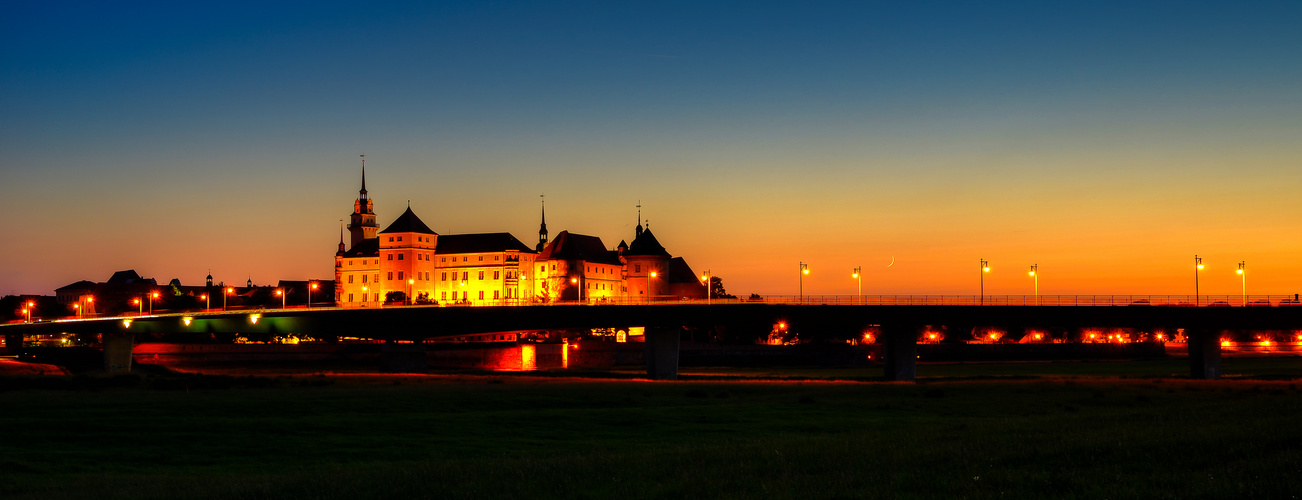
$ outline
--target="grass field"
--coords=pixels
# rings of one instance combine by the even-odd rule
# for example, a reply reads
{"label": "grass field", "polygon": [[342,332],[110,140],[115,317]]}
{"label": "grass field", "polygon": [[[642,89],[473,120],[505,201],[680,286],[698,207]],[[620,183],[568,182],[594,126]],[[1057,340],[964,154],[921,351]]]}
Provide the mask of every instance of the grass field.
{"label": "grass field", "polygon": [[[180,375],[110,378],[7,378],[0,383],[0,497],[7,498],[835,498],[1292,498],[1302,490],[1302,394],[1293,380],[1299,360],[1226,360],[1226,371],[1238,380],[1196,381],[1157,377],[1185,365],[1164,361],[1130,363],[1047,363],[920,366],[920,384],[861,382],[856,370],[684,370],[690,380],[674,382],[509,375],[227,377]],[[802,381],[760,380],[749,377],[797,377]]]}

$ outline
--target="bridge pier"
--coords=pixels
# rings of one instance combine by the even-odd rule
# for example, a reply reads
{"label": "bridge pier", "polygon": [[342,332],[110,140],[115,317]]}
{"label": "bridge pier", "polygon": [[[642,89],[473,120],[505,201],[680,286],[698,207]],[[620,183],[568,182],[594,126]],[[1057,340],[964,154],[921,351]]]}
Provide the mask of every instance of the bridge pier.
{"label": "bridge pier", "polygon": [[382,343],[379,360],[381,371],[387,373],[426,373],[428,369],[426,346],[422,343],[398,343],[390,340]]}
{"label": "bridge pier", "polygon": [[644,336],[646,352],[647,376],[653,380],[676,380],[678,372],[679,352],[681,332],[679,328],[671,327],[648,327],[645,332]]}
{"label": "bridge pier", "polygon": [[134,335],[128,334],[104,333],[102,337],[102,346],[105,371],[112,374],[129,373],[131,369],[134,340]]}
{"label": "bridge pier", "polygon": [[1219,379],[1222,373],[1222,357],[1220,339],[1216,331],[1205,329],[1188,329],[1186,332],[1191,378],[1212,380]]}
{"label": "bridge pier", "polygon": [[882,325],[880,337],[883,343],[884,371],[885,379],[889,381],[914,381],[916,377],[917,341],[918,327],[897,325]]}
{"label": "bridge pier", "polygon": [[22,345],[24,337],[22,334],[5,334],[5,345],[7,353],[11,355],[21,355]]}

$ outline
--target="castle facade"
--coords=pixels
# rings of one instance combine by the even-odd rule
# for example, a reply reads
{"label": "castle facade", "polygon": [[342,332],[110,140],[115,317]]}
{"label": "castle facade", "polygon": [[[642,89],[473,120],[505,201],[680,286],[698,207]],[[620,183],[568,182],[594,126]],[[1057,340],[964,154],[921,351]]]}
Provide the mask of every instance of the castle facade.
{"label": "castle facade", "polygon": [[613,249],[607,249],[599,237],[562,232],[549,241],[543,208],[538,244],[532,249],[509,233],[438,235],[409,208],[383,230],[378,230],[373,202],[367,194],[363,164],[362,183],[347,229],[351,240],[346,246],[342,230],[335,258],[335,304],[340,307],[377,307],[386,304],[429,304],[508,305],[569,301],[596,302],[670,300],[704,298],[707,289],[682,258],[673,258],[639,219],[632,245],[622,242]]}

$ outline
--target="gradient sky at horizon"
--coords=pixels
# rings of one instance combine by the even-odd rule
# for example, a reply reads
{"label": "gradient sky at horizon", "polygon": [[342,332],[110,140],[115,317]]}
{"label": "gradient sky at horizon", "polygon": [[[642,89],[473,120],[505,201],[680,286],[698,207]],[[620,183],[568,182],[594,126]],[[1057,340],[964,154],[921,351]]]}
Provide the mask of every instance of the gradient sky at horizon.
{"label": "gradient sky at horizon", "polygon": [[441,234],[508,231],[532,246],[537,237],[539,193],[547,194],[548,229],[598,235],[611,247],[632,235],[638,201],[661,243],[700,272],[710,268],[734,294],[796,294],[798,262],[810,263],[806,294],[854,294],[853,266],[865,267],[864,294],[976,294],[979,258],[991,261],[986,294],[1030,294],[1029,265],[1039,264],[1043,294],[1191,294],[1194,253],[1204,257],[1203,294],[1239,294],[1235,263],[1248,262],[1250,294],[1302,293],[1302,29],[1302,3],[1294,2],[736,2],[392,3],[333,2],[172,4],[8,3],[0,20],[0,202],[0,293],[46,293],[79,279],[103,281],[116,269],[196,285],[208,271],[228,284],[331,277],[334,249],[358,188],[359,154],[367,154],[368,185],[382,227],[410,206]]}

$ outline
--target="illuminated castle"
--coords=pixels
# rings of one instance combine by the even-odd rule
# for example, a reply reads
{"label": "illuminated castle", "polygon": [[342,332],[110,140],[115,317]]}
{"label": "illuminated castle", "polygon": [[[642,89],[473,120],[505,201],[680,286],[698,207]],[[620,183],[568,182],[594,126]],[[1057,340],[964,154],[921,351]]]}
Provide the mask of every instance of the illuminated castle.
{"label": "illuminated castle", "polygon": [[673,258],[639,220],[632,245],[621,242],[613,251],[606,248],[599,237],[562,232],[549,242],[544,209],[537,247],[531,248],[507,232],[439,236],[409,208],[382,231],[378,230],[373,200],[368,197],[363,164],[362,183],[348,227],[351,242],[346,246],[342,230],[335,258],[335,303],[342,307],[376,307],[388,302],[491,305],[577,300],[591,301],[704,298],[706,289],[682,258]]}

